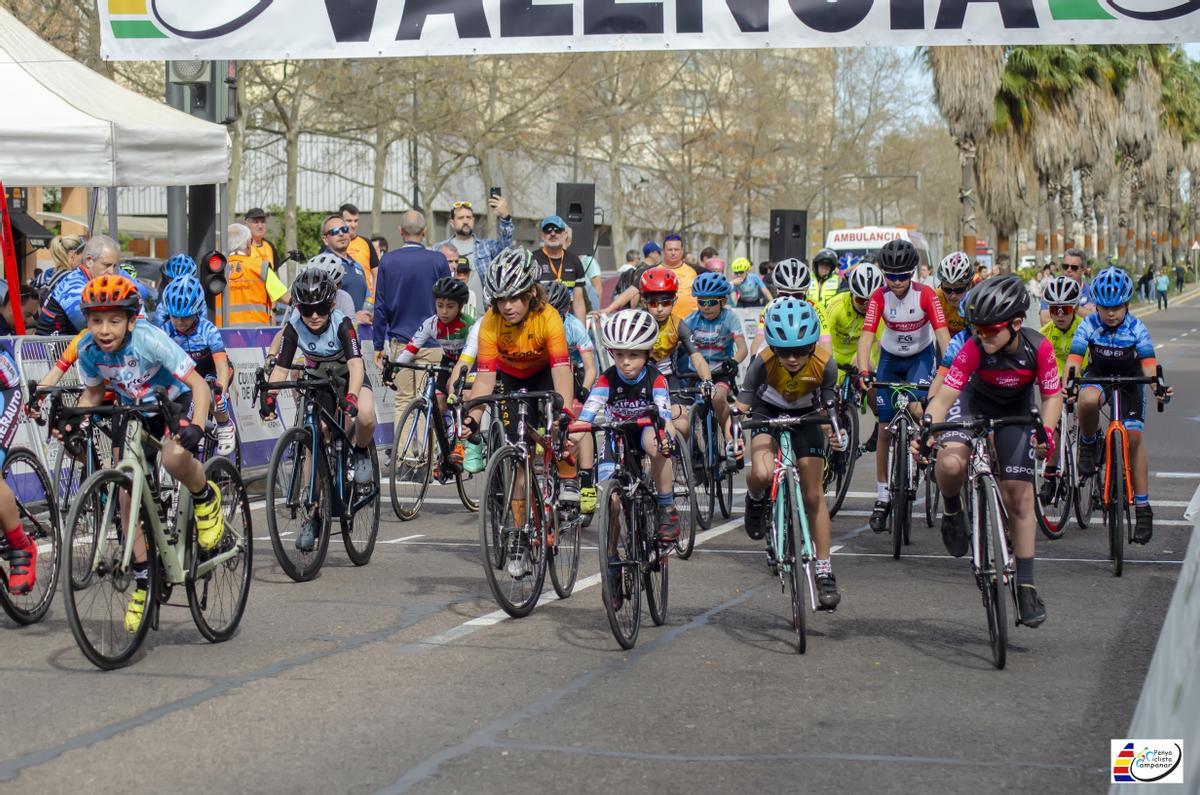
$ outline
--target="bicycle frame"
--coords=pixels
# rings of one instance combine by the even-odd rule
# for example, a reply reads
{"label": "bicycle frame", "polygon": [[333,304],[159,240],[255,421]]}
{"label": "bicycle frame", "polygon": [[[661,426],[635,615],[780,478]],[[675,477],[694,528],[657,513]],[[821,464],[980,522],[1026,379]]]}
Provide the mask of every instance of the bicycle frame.
{"label": "bicycle frame", "polygon": [[796,561],[785,561],[787,517],[789,506],[784,502],[777,499],[780,485],[790,471],[797,485],[800,481],[792,452],[790,428],[782,428],[777,432],[772,432],[776,445],[775,464],[770,495],[774,511],[772,541],[778,568],[777,574],[782,584],[786,575],[790,574],[792,566],[798,563],[802,566],[809,591],[810,605],[816,606],[815,583],[810,563],[815,557],[815,551],[811,536],[807,514],[799,493],[791,496],[800,503],[798,512],[800,525],[800,533],[797,539]]}
{"label": "bicycle frame", "polygon": [[[388,368],[400,368],[424,371],[423,384],[416,397],[426,406],[430,419],[424,431],[426,450],[430,441],[430,433],[436,441],[443,460],[443,467],[449,467],[449,457],[454,445],[447,434],[437,399],[436,379],[433,374],[441,368],[448,372],[451,368],[440,365],[406,365],[398,363],[388,363],[385,367],[383,378],[386,383],[393,385],[394,381]],[[405,449],[413,434],[417,432],[414,425],[407,430],[400,429],[409,436],[403,446],[399,439],[393,441],[393,451]],[[462,425],[462,410],[461,401],[455,401],[451,409],[454,413],[456,429]]]}
{"label": "bicycle frame", "polygon": [[[1105,385],[1106,398],[1110,407],[1110,420],[1105,433],[1105,453],[1107,462],[1112,462],[1112,457],[1109,452],[1118,438],[1121,446],[1125,486],[1125,505],[1133,505],[1134,495],[1132,476],[1132,463],[1130,459],[1127,432],[1121,420],[1120,388],[1116,385]],[[1103,492],[1105,504],[1113,502],[1112,467],[1106,464],[1104,469]]]}
{"label": "bicycle frame", "polygon": [[[976,436],[973,440],[967,483],[969,496],[975,494],[981,480],[990,484],[986,491],[998,516],[1006,529],[1008,524],[1008,516],[1003,501],[999,496],[999,488],[993,463],[994,432],[990,431],[986,436]],[[972,565],[975,576],[997,574],[1003,577],[1003,583],[1006,587],[1015,573],[1015,560],[1008,542],[1003,545],[1003,559],[999,572],[994,572],[982,558],[982,549],[985,545],[981,543],[982,525],[981,517],[987,514],[984,506],[977,506],[972,516]]]}

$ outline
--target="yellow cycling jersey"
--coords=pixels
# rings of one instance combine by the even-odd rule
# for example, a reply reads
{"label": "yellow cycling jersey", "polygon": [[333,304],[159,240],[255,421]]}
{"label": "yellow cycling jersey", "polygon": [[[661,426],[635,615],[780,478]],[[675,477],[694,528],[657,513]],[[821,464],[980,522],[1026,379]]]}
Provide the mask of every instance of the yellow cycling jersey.
{"label": "yellow cycling jersey", "polygon": [[[852,292],[843,292],[834,297],[829,303],[827,310],[828,327],[833,356],[838,365],[854,364],[857,354],[857,346],[862,333],[865,318],[865,314],[854,309]],[[872,348],[872,363],[878,362],[879,350],[877,341]]]}
{"label": "yellow cycling jersey", "polygon": [[[1067,330],[1060,330],[1052,320],[1048,322],[1041,328],[1040,332],[1053,346],[1060,374],[1065,376],[1065,366],[1072,340],[1081,321],[1077,313],[1073,318],[1072,323]],[[1081,367],[1086,369],[1087,363],[1087,354],[1085,353]]]}
{"label": "yellow cycling jersey", "polygon": [[953,337],[965,328],[966,322],[959,312],[959,302],[952,302],[948,300],[941,287],[938,287],[935,292],[937,299],[941,303],[947,324],[947,328],[950,336]]}

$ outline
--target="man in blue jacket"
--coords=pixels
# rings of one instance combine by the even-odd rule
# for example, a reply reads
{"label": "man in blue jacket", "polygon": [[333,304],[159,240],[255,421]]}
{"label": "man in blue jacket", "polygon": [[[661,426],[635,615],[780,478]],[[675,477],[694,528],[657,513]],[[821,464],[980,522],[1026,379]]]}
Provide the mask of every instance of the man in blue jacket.
{"label": "man in blue jacket", "polygon": [[[427,249],[422,242],[426,232],[425,216],[411,209],[401,215],[399,230],[403,241],[399,247],[386,253],[381,261],[376,278],[373,331],[373,341],[376,365],[382,366],[384,351],[394,362],[423,321],[435,314],[433,284],[447,273],[446,259],[440,252]],[[397,421],[415,394],[418,375],[415,371],[405,370],[397,374],[395,404]],[[414,363],[438,363],[442,352],[436,348],[420,351]]]}

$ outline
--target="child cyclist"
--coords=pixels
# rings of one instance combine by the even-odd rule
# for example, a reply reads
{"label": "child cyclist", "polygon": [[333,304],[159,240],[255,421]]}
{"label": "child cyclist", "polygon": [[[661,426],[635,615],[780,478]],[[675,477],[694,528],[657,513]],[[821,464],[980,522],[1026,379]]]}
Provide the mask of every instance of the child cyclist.
{"label": "child cyclist", "polygon": [[[354,479],[359,486],[371,485],[375,477],[369,447],[376,425],[373,396],[365,371],[360,345],[353,319],[334,308],[336,288],[330,274],[321,268],[311,267],[301,272],[293,284],[291,292],[297,312],[291,313],[282,333],[279,354],[267,380],[271,381],[284,380],[299,354],[303,356],[305,370],[319,377],[335,377],[346,379],[347,390],[342,400],[354,425],[352,438]],[[297,549],[310,552],[315,546],[320,520],[315,516],[305,522],[295,542]],[[273,420],[278,412],[276,395],[269,391],[260,405],[260,415],[265,420]],[[334,413],[334,406],[325,406],[330,413]]]}
{"label": "child cyclist", "polygon": [[[942,384],[930,400],[926,417],[934,423],[974,416],[1002,418],[1028,416],[1035,385],[1041,396],[1041,418],[1049,443],[1036,445],[1036,454],[1045,459],[1052,451],[1052,430],[1057,424],[1062,406],[1061,382],[1050,342],[1038,333],[1022,327],[1031,298],[1021,277],[1011,274],[987,279],[972,289],[966,300],[965,319],[976,331],[962,346]],[[1032,628],[1042,625],[1047,615],[1034,583],[1035,540],[1033,435],[1028,427],[1012,426],[999,429],[994,435],[998,480],[1016,560],[1019,621]],[[969,549],[968,528],[961,495],[970,455],[970,435],[953,431],[940,434],[935,476],[945,500],[941,534],[948,553],[959,558]],[[920,448],[920,440],[913,440],[914,452]]]}
{"label": "child cyclist", "polygon": [[236,433],[230,413],[229,390],[233,375],[220,332],[213,323],[202,315],[205,302],[204,289],[196,276],[183,276],[173,280],[163,289],[161,306],[168,319],[160,325],[168,337],[191,356],[199,373],[210,383],[214,399],[214,412],[217,423],[217,455],[227,456],[235,450]]}
{"label": "child cyclist", "polygon": [[748,258],[738,258],[732,262],[730,279],[732,290],[730,298],[732,305],[750,307],[761,306],[772,300],[773,296],[760,275],[751,272],[752,264]]}
{"label": "child cyclist", "polygon": [[[640,277],[639,290],[642,303],[659,325],[658,337],[650,350],[650,360],[658,371],[666,377],[670,386],[675,388],[673,362],[679,347],[690,362],[694,371],[702,380],[702,387],[711,386],[712,374],[708,364],[694,346],[690,325],[672,312],[678,293],[678,282],[674,273],[668,268],[659,266],[648,270]],[[682,406],[673,405],[675,427],[686,438],[688,431],[688,418]]]}
{"label": "child cyclist", "polygon": [[949,335],[953,337],[965,329],[965,321],[959,311],[958,306],[972,285],[972,265],[968,255],[960,251],[954,251],[943,258],[939,264],[937,273],[940,283],[935,293],[943,309]]}
{"label": "child cyclist", "polygon": [[[725,430],[728,439],[729,423],[729,397],[736,389],[738,364],[747,357],[747,347],[740,319],[725,304],[732,287],[726,277],[714,272],[699,275],[693,283],[692,292],[698,303],[698,309],[689,314],[684,322],[690,327],[693,345],[708,364],[714,384],[712,401],[717,419]],[[680,375],[695,372],[689,362],[680,361]]]}
{"label": "child cyclist", "polygon": [[[572,311],[573,291],[558,280],[542,283],[547,292],[547,300],[558,312],[563,321],[565,335],[572,367],[574,389],[577,400],[584,400],[597,378],[595,347],[584,323],[579,320]],[[597,494],[593,469],[595,453],[592,434],[582,434],[572,437],[576,444],[576,456],[580,482],[580,512],[587,514],[595,513]]]}
{"label": "child cyclist", "polygon": [[[773,300],[766,309],[764,330],[768,347],[748,366],[737,401],[737,408],[759,418],[772,418],[784,415],[799,416],[821,410],[824,403],[834,397],[837,370],[830,352],[817,344],[821,333],[819,320],[813,306],[802,298],[784,297]],[[814,425],[792,429],[792,450],[801,483],[805,509],[816,547],[815,577],[821,609],[833,609],[841,601],[830,563],[830,519],[823,488],[825,446],[827,440],[836,445],[831,427]],[[769,520],[770,490],[774,471],[774,442],[768,428],[758,428],[753,431],[751,443],[751,468],[747,475],[745,527],[750,538],[757,540],[764,537]]]}
{"label": "child cyclist", "polygon": [[[649,361],[649,352],[659,336],[659,323],[644,309],[624,309],[606,319],[603,331],[604,343],[612,355],[615,364],[598,377],[580,414],[581,421],[591,422],[603,411],[610,420],[616,422],[636,419],[656,411],[668,428],[671,420],[670,394],[666,380]],[[675,541],[680,534],[680,517],[673,503],[673,481],[669,435],[659,436],[652,426],[640,429],[634,428],[623,431],[627,448],[641,450],[650,457],[650,472],[657,491],[657,534],[660,541]],[[606,463],[621,465],[611,459],[611,449]],[[667,441],[667,445],[660,445],[660,438]],[[615,562],[610,555],[610,567]]]}
{"label": "child cyclist", "polygon": [[[1065,367],[1074,335],[1082,319],[1077,311],[1082,297],[1082,289],[1079,282],[1065,275],[1059,275],[1048,280],[1043,290],[1042,300],[1047,303],[1050,321],[1043,325],[1039,332],[1052,343],[1060,376],[1065,378]],[[1051,458],[1046,461],[1040,498],[1045,503],[1053,501],[1056,491],[1057,459]],[[1087,368],[1087,356],[1085,352],[1081,366]],[[1056,446],[1059,441],[1056,427]]]}
{"label": "child cyclist", "polygon": [[[204,550],[212,550],[222,538],[225,527],[220,513],[221,495],[216,485],[205,479],[203,468],[195,457],[203,440],[203,429],[208,416],[212,393],[190,357],[160,329],[147,322],[136,320],[141,305],[136,286],[125,276],[106,275],[90,280],[81,293],[81,306],[87,321],[87,332],[78,345],[78,363],[83,390],[77,405],[81,408],[99,406],[107,388],[113,390],[122,404],[147,404],[155,387],[163,387],[180,412],[178,435],[171,435],[161,414],[149,417],[144,425],[149,433],[163,436],[161,459],[164,469],[192,493],[198,545]],[[126,632],[137,632],[145,612],[149,574],[146,544],[140,526],[134,543],[132,571],[135,588],[128,603],[125,616]],[[129,494],[123,493],[122,500],[129,500]]]}
{"label": "child cyclist", "polygon": [[[838,294],[831,299],[827,307],[827,313],[833,358],[838,366],[855,365],[858,341],[862,334],[869,298],[884,285],[883,275],[875,265],[863,262],[855,266],[849,273],[847,279],[849,290]],[[872,348],[872,362],[878,362],[878,345]],[[845,374],[839,370],[838,380],[839,384]]]}
{"label": "child cyclist", "polygon": [[[1101,271],[1091,283],[1091,299],[1097,308],[1095,312],[1081,320],[1072,340],[1066,370],[1079,373],[1085,353],[1091,359],[1083,375],[1108,376],[1154,376],[1156,372],[1155,348],[1146,325],[1129,312],[1129,304],[1134,292],[1134,283],[1125,271],[1116,267],[1108,267]],[[1146,544],[1151,540],[1153,532],[1153,515],[1149,500],[1148,456],[1143,437],[1145,414],[1145,389],[1138,385],[1121,386],[1122,423],[1127,430],[1130,461],[1132,470],[1135,516],[1133,543]],[[1105,399],[1105,392],[1097,385],[1083,385],[1078,397],[1079,455],[1079,473],[1086,478],[1095,472],[1101,439],[1098,435],[1099,410]],[[1164,401],[1174,392],[1169,387],[1159,400]]]}
{"label": "child cyclist", "polygon": [[[813,303],[808,297],[812,283],[811,271],[806,263],[796,258],[788,258],[777,263],[771,273],[776,297],[797,297],[805,300],[815,309],[820,325],[820,336],[818,344],[828,350],[831,345],[827,312],[823,305]],[[757,354],[766,347],[765,334],[765,309],[759,316],[758,333],[750,348],[751,355]]]}

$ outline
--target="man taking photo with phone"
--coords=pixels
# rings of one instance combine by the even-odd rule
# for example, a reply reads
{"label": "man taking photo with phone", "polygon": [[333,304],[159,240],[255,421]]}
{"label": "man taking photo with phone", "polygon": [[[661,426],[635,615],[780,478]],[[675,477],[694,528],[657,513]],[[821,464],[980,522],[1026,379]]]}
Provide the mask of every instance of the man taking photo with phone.
{"label": "man taking photo with phone", "polygon": [[[513,244],[514,225],[507,203],[500,188],[492,187],[487,203],[488,209],[498,216],[499,239],[482,239],[475,236],[476,219],[471,201],[456,201],[451,208],[449,225],[451,236],[437,244],[435,249],[445,245],[453,246],[457,250],[459,257],[465,257],[472,270],[468,286],[479,298],[483,298],[483,282],[492,259],[501,251]],[[480,305],[474,307],[476,317],[481,316],[487,307]]]}

